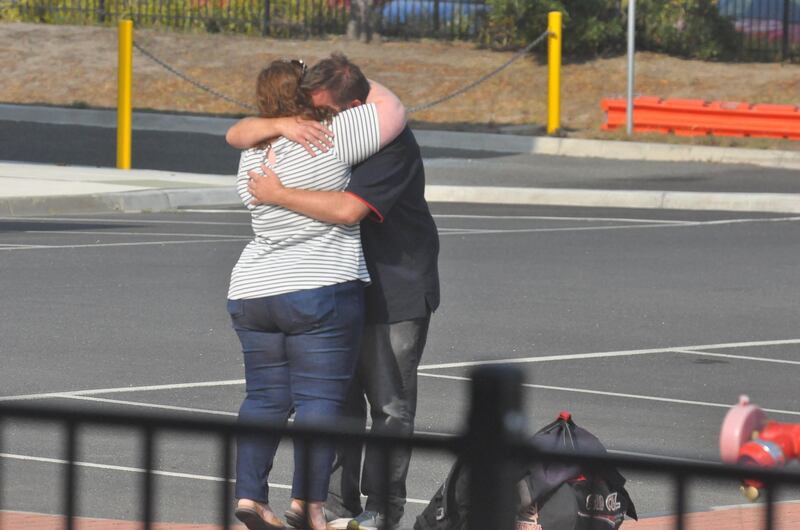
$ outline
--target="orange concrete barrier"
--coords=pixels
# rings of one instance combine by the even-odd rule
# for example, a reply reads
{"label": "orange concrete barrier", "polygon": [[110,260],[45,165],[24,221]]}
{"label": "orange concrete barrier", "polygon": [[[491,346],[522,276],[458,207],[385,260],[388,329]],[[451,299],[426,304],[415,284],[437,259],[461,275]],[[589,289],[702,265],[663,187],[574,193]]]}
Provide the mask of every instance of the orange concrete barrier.
{"label": "orange concrete barrier", "polygon": [[[781,138],[800,140],[800,107],[792,105],[757,104],[717,101],[708,102],[695,99],[663,99],[656,97],[636,97],[634,101],[633,123],[635,132],[673,133],[682,136],[702,136],[706,135],[771,138]],[[607,118],[602,127],[604,131],[626,126],[626,100],[605,98],[601,102],[601,107],[606,113]]]}

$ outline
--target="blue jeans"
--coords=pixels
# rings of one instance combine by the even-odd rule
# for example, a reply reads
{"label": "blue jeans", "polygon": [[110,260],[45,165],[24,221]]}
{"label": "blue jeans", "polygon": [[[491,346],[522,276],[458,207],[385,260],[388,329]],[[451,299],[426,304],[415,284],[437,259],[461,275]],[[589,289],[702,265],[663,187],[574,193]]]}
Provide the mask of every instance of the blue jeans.
{"label": "blue jeans", "polygon": [[[342,416],[344,402],[356,368],[363,324],[363,283],[357,280],[329,286],[256,299],[228,300],[228,307],[234,327],[242,345],[245,366],[246,396],[239,410],[239,421],[250,423],[284,425],[294,408],[295,424],[308,426],[335,425]],[[236,497],[268,503],[268,478],[280,438],[276,436],[241,436],[237,441],[237,464]],[[309,462],[304,459],[304,444],[298,440],[294,444],[294,475],[292,489],[292,497],[313,502],[326,500],[334,455],[334,444],[315,442],[309,449]]]}

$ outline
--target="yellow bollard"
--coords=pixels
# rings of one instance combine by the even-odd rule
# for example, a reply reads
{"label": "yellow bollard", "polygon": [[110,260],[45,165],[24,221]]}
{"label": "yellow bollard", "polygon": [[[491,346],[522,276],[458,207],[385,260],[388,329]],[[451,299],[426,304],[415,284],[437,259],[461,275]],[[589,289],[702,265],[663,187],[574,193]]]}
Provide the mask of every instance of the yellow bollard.
{"label": "yellow bollard", "polygon": [[131,165],[132,110],[131,99],[133,22],[129,20],[120,20],[118,28],[118,97],[117,120],[117,162],[116,167],[120,169],[130,169]]}
{"label": "yellow bollard", "polygon": [[553,11],[548,13],[548,30],[549,34],[548,43],[548,110],[547,133],[552,135],[557,134],[560,127],[560,78],[561,58],[562,36],[562,12]]}

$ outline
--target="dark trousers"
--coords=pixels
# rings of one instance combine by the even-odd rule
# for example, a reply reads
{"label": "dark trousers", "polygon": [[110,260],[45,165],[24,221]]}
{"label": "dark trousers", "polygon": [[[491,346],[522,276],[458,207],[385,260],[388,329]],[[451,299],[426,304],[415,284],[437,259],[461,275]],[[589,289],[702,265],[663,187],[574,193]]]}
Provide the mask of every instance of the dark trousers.
{"label": "dark trousers", "polygon": [[[296,425],[316,426],[333,425],[341,419],[346,395],[355,371],[363,323],[363,283],[358,280],[344,283],[264,298],[228,301],[228,309],[243,348],[247,394],[239,410],[239,421],[251,423],[284,425],[294,407]],[[268,477],[280,439],[275,436],[240,436],[237,440],[236,497],[268,503]],[[312,501],[325,501],[329,487],[328,483],[335,450],[332,443],[315,442],[309,450],[309,462],[305,461],[305,445],[295,441],[292,497]]]}
{"label": "dark trousers", "polygon": [[[409,435],[413,433],[417,399],[417,370],[427,338],[430,316],[423,318],[388,324],[369,324],[365,326],[356,378],[347,399],[345,413],[352,425],[365,430],[366,424],[366,402],[369,403],[372,431]],[[345,446],[337,449],[326,507],[343,517],[356,515],[362,511],[360,492],[367,497],[365,509],[384,513],[387,499],[385,495],[383,455],[377,447],[366,446],[362,468],[362,447]],[[402,516],[406,499],[406,480],[411,454],[410,450],[394,450],[391,456],[388,497],[392,512],[391,524],[396,524]]]}

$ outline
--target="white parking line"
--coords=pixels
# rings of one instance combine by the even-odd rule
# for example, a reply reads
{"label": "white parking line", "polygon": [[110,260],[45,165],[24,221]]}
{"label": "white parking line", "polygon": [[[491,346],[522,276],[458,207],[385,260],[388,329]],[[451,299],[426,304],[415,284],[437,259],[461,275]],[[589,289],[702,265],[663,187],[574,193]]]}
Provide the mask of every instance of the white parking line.
{"label": "white parking line", "polygon": [[[709,349],[729,349],[768,346],[800,344],[800,339],[785,339],[781,340],[754,341],[644,349],[553,355],[519,358],[510,358],[421,365],[417,368],[420,371],[470,367],[488,365],[537,363],[643,355],[650,354],[687,352]],[[126,387],[115,387],[17,395],[0,396],[0,402],[20,401],[120,393],[126,393],[181,389],[244,385],[245,379],[225,380]],[[705,351],[698,354],[725,356],[727,354],[710,354]],[[746,360],[763,360],[763,358],[754,357]],[[793,361],[785,361],[789,364],[798,364]],[[777,359],[771,362],[784,362]],[[736,356],[745,359],[748,356]]]}
{"label": "white parking line", "polygon": [[673,352],[702,356],[705,356],[736,359],[763,362],[796,365],[800,365],[800,361],[761,357],[727,354],[697,351],[686,349],[677,349]]}
{"label": "white parking line", "polygon": [[485,219],[508,220],[542,220],[567,221],[590,222],[595,221],[643,223],[685,224],[694,222],[692,221],[670,220],[626,218],[600,217],[549,216],[508,215],[476,215],[454,214],[432,214],[435,219]]}
{"label": "white parking line", "polygon": [[[567,392],[629,399],[651,401],[685,405],[730,409],[734,405],[730,403],[718,403],[679,399],[633,394],[593,390],[562,387],[548,385],[530,384],[526,383],[521,386],[527,388]],[[470,382],[472,380],[467,377],[446,375],[442,374],[420,373],[419,376],[441,379]],[[766,412],[796,416],[800,416],[800,412],[778,409],[774,409],[762,408]]]}
{"label": "white parking line", "polygon": [[43,393],[6,396],[0,396],[0,402],[9,401],[19,401],[58,398],[74,396],[86,396],[104,394],[167,390],[212,387],[243,385],[245,382],[244,378],[235,380],[224,380],[188,383],[178,383],[158,385],[153,385],[129,387],[120,387],[67,391]]}
{"label": "white parking line", "polygon": [[210,225],[233,226],[246,226],[249,224],[245,221],[234,222],[220,221],[199,221],[177,220],[155,219],[117,218],[90,218],[54,217],[0,217],[0,221],[6,221],[25,222],[30,221],[53,222],[103,223],[118,224],[167,224],[190,225]]}
{"label": "white parking line", "polygon": [[574,360],[579,359],[615,357],[675,352],[679,350],[700,350],[711,349],[744,348],[758,346],[766,346],[800,344],[800,339],[788,339],[782,340],[756,341],[686,346],[646,349],[612,351],[602,352],[557,355],[475,361],[420,365],[418,370],[431,370],[503,364],[539,363],[544,362]]}
{"label": "white parking line", "polygon": [[18,250],[38,250],[61,249],[83,248],[116,247],[122,247],[172,245],[205,243],[242,242],[243,238],[235,238],[208,240],[199,239],[195,240],[166,241],[144,242],[108,243],[81,244],[69,245],[51,245],[45,246],[9,248],[0,248],[0,250],[5,250],[9,251]]}
{"label": "white parking line", "polygon": [[[224,481],[223,477],[187,473],[158,470],[151,470],[152,474],[157,476],[219,483]],[[142,474],[146,471],[142,468],[94,463],[81,461],[77,461],[73,464],[78,467],[121,472]],[[69,464],[66,460],[53,458],[25,455],[10,453],[0,453],[0,458],[20,461],[62,465]],[[287,484],[273,483],[269,483],[270,488],[286,490],[291,490],[292,486]],[[427,505],[430,500],[408,498],[407,502],[415,504]],[[229,483],[234,483],[235,479],[227,479]]]}
{"label": "white parking line", "polygon": [[474,235],[497,234],[515,234],[545,232],[568,232],[591,231],[616,230],[627,229],[627,230],[649,228],[669,228],[691,226],[687,223],[678,225],[674,224],[650,224],[628,225],[616,225],[581,227],[536,228],[526,229],[454,229],[461,232],[456,232],[440,233],[440,235]]}
{"label": "white parking line", "polygon": [[159,237],[200,237],[230,239],[230,238],[247,239],[252,239],[251,235],[220,234],[180,233],[137,232],[103,231],[85,231],[63,230],[29,230],[24,233],[31,234],[49,234],[70,235],[74,234],[87,235],[98,235],[115,236],[117,235]]}
{"label": "white parking line", "polygon": [[44,248],[45,246],[40,245],[18,244],[0,244],[0,249],[14,249],[25,248],[23,249],[32,248]]}
{"label": "white parking line", "polygon": [[227,416],[237,417],[238,413],[223,411],[186,407],[139,402],[132,401],[93,397],[89,396],[71,395],[64,395],[63,398],[69,399],[89,401],[122,405],[175,411]]}

